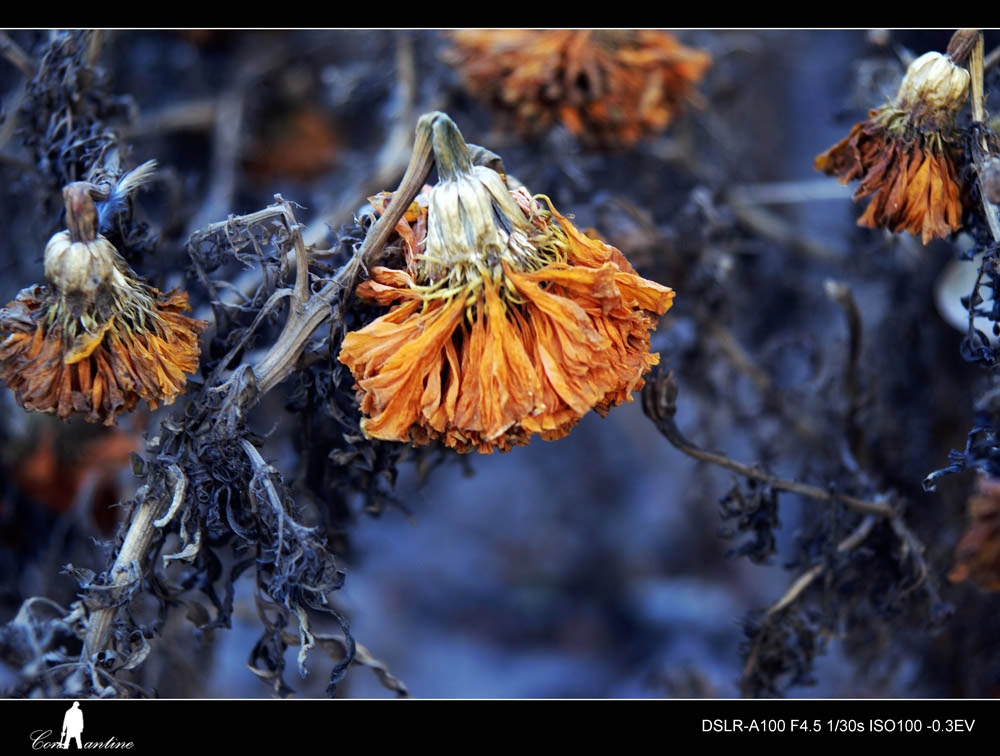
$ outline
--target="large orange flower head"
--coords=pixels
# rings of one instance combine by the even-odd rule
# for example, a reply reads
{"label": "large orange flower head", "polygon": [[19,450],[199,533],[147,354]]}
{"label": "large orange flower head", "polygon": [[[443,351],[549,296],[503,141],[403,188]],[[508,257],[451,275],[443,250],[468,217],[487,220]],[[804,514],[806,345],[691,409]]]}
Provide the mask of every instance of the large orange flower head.
{"label": "large orange flower head", "polygon": [[[543,205],[521,186],[511,191],[504,176],[491,168],[473,164],[465,142],[451,120],[443,116],[435,121],[433,147],[440,182],[422,192],[396,228],[407,249],[404,269],[373,267],[370,279],[357,287],[358,296],[393,309],[357,332],[347,333],[339,357],[355,376],[365,433],[374,438],[424,444],[436,439],[460,451],[506,451],[538,434],[547,441],[563,437],[590,408],[604,415],[643,385],[643,376],[660,358],[649,352],[649,333],[672,303],[673,290],[640,277],[617,249],[583,234],[549,204]],[[372,201],[382,211],[389,198],[384,193]]]}
{"label": "large orange flower head", "polygon": [[46,246],[44,260],[48,286],[36,285],[24,289],[0,313],[0,331],[9,334],[0,345],[0,374],[24,409],[56,414],[63,421],[80,412],[89,421],[113,425],[119,413],[132,410],[142,398],[154,409],[161,403],[170,404],[185,390],[186,374],[197,370],[200,351],[197,337],[208,324],[181,314],[188,309],[187,294],[178,290],[163,294],[138,279],[112,244],[98,232],[97,212],[92,194],[96,185],[77,181],[64,189],[68,229],[53,236]]}
{"label": "large orange flower head", "polygon": [[470,89],[479,97],[512,114],[517,128],[534,135],[560,120],[576,137],[605,146],[631,145],[641,137],[665,129],[711,64],[709,53],[686,47],[668,32],[652,30],[499,30],[463,30],[452,33],[453,46],[446,56],[459,67]]}
{"label": "large orange flower head", "polygon": [[933,238],[945,238],[961,227],[963,187],[961,183],[955,121],[968,96],[970,75],[947,55],[931,52],[916,59],[910,66],[894,101],[870,112],[869,119],[854,125],[848,136],[815,159],[815,168],[838,178],[843,185],[854,179],[861,180],[853,199],[872,197],[857,225],[919,235],[925,244]]}

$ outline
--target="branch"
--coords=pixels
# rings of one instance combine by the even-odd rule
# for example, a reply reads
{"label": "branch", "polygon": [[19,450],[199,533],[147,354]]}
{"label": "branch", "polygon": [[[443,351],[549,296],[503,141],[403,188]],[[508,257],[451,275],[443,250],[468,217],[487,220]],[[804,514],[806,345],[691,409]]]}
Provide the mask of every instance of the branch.
{"label": "branch", "polygon": [[0,31],[0,56],[5,58],[22,72],[28,80],[33,79],[36,73],[36,68],[34,60],[15,42],[4,32]]}
{"label": "branch", "polygon": [[735,461],[721,454],[704,450],[685,438],[675,423],[677,385],[671,372],[659,371],[647,379],[647,384],[643,391],[644,410],[657,426],[666,439],[677,449],[695,459],[725,468],[745,477],[761,481],[776,489],[798,494],[805,497],[829,503],[839,502],[856,511],[888,517],[895,517],[895,509],[884,500],[868,501],[852,496],[834,494],[825,489],[795,481],[783,480],[758,468]]}
{"label": "branch", "polygon": [[[986,118],[984,104],[984,43],[981,31],[977,36],[969,60],[969,70],[971,78],[970,95],[973,122],[984,123]],[[989,157],[989,148],[985,132],[980,141],[982,152],[976,151],[973,157],[985,216],[995,242],[1000,242],[1000,223],[997,218],[996,206],[989,202],[983,184],[986,173],[986,162]]]}
{"label": "branch", "polygon": [[746,374],[762,397],[766,405],[772,408],[804,439],[813,445],[826,440],[801,414],[790,407],[784,396],[775,386],[768,373],[756,364],[751,356],[740,344],[731,331],[715,317],[704,306],[695,306],[695,313],[700,325],[706,329],[710,337],[726,359],[737,369]]}
{"label": "branch", "polygon": [[[800,576],[777,602],[768,609],[765,615],[766,619],[770,618],[789,606],[824,570],[826,566],[822,564],[817,564]],[[870,514],[865,517],[853,532],[839,543],[836,549],[837,553],[845,553],[858,547],[867,537],[878,520],[875,515]]]}
{"label": "branch", "polygon": [[840,305],[847,321],[849,338],[847,359],[844,370],[844,383],[848,401],[848,405],[844,421],[846,435],[850,452],[856,460],[863,464],[865,457],[864,434],[859,422],[859,418],[862,402],[859,373],[859,364],[862,342],[862,324],[860,312],[855,299],[849,287],[844,283],[829,279],[825,283],[825,288],[828,298]]}

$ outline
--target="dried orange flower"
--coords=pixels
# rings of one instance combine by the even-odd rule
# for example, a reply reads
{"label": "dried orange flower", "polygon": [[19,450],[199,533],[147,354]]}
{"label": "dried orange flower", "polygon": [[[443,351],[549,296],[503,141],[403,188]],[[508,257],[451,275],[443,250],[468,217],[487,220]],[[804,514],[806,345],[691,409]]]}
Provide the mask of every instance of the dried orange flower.
{"label": "dried orange flower", "polygon": [[[364,328],[346,335],[339,358],[356,378],[365,434],[376,438],[425,444],[436,438],[455,450],[488,453],[526,444],[533,433],[549,441],[562,437],[592,408],[604,415],[644,385],[643,376],[660,358],[649,352],[649,333],[675,297],[672,289],[639,277],[618,249],[584,235],[550,205],[546,210],[523,187],[510,191],[502,175],[485,166],[473,166],[461,136],[449,119],[435,133],[435,153],[440,183],[423,191],[396,228],[406,247],[406,269],[375,267],[356,291],[362,298],[394,308]],[[379,209],[386,207],[387,194],[372,199]]]}
{"label": "dried orange flower", "polygon": [[944,54],[930,52],[916,59],[910,66],[894,101],[870,112],[869,119],[854,125],[848,136],[815,159],[815,168],[838,178],[842,184],[861,179],[853,199],[873,196],[857,225],[920,235],[924,244],[934,238],[945,238],[961,227],[962,193],[954,128],[955,118],[967,99],[970,74]]}
{"label": "dried orange flower", "polygon": [[985,590],[1000,591],[1000,480],[983,478],[978,483],[977,492],[968,500],[968,527],[956,549],[956,564],[949,574],[949,579],[955,583],[971,580]]}
{"label": "dried orange flower", "polygon": [[452,33],[454,46],[445,56],[459,66],[471,92],[512,113],[520,130],[534,135],[560,121],[576,136],[604,145],[630,145],[643,136],[665,129],[712,62],[709,53],[683,46],[668,32],[651,30],[463,30]]}
{"label": "dried orange flower", "polygon": [[88,421],[114,425],[117,413],[133,410],[141,398],[153,408],[173,402],[186,386],[186,374],[197,370],[200,351],[197,337],[208,324],[181,314],[189,309],[186,293],[176,290],[163,294],[138,279],[111,243],[97,232],[97,213],[91,193],[95,185],[78,181],[64,188],[68,230],[53,235],[45,250],[45,273],[50,286],[34,285],[24,289],[0,313],[0,331],[10,334],[0,344],[0,376],[15,393],[18,403],[28,410],[53,413],[65,421],[75,413],[84,413]]}

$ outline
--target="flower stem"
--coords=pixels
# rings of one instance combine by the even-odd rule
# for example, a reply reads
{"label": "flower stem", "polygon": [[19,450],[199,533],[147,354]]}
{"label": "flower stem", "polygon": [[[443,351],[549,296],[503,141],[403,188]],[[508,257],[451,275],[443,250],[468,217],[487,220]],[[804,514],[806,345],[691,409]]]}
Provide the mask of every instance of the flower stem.
{"label": "flower stem", "polygon": [[471,174],[472,162],[468,148],[458,128],[448,116],[442,113],[434,113],[432,118],[433,138],[433,151],[439,178],[443,180],[453,180],[464,174]]}
{"label": "flower stem", "polygon": [[[419,192],[431,169],[434,159],[432,144],[435,124],[442,119],[452,123],[444,113],[434,112],[422,116],[418,122],[413,152],[406,172],[388,207],[369,232],[357,253],[338,273],[335,278],[318,291],[300,308],[291,308],[282,333],[271,349],[254,368],[261,394],[266,393],[291,373],[295,363],[315,329],[332,314],[331,304],[342,291],[352,291],[363,269],[366,269],[394,232],[395,227]],[[296,224],[293,228],[293,234],[301,243],[301,235]],[[297,266],[303,264],[303,256],[297,255]]]}
{"label": "flower stem", "polygon": [[[984,97],[984,44],[982,32],[977,35],[969,57],[968,66],[971,78],[970,93],[972,116],[974,122],[982,124],[985,120]],[[983,190],[983,177],[985,173],[985,164],[990,155],[985,132],[981,138],[982,154],[975,155],[975,166],[980,187],[980,194],[986,219],[995,242],[1000,242],[1000,223],[997,218],[996,207],[986,199],[986,194]]]}
{"label": "flower stem", "polygon": [[652,419],[666,439],[676,448],[692,458],[728,469],[742,476],[763,482],[774,488],[829,503],[839,502],[856,511],[892,518],[896,516],[896,511],[890,503],[884,500],[868,501],[852,496],[834,493],[829,490],[796,481],[783,480],[756,467],[744,464],[717,453],[706,451],[684,437],[675,422],[677,385],[671,374],[658,371],[649,375],[643,393],[644,412]]}

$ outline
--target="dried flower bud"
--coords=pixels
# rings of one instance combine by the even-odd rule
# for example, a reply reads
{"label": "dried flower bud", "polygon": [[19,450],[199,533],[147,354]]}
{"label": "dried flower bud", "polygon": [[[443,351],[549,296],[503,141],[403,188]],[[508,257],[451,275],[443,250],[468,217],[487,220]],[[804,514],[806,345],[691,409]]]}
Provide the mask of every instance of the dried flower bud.
{"label": "dried flower bud", "polygon": [[956,65],[950,57],[936,52],[929,52],[912,61],[898,91],[895,103],[897,109],[908,113],[913,123],[920,128],[939,129],[952,123],[968,98],[970,75],[966,69]]}
{"label": "dried flower bud", "polygon": [[448,119],[435,133],[435,154],[442,156],[438,163],[439,183],[430,190],[428,201],[426,252],[418,256],[421,279],[435,285],[448,278],[445,291],[481,284],[484,273],[488,272],[495,277],[502,275],[501,265],[504,261],[519,270],[534,270],[543,262],[529,240],[533,233],[532,226],[513,199],[501,176],[490,168],[472,164],[466,145],[454,124]]}
{"label": "dried flower bud", "polygon": [[69,230],[63,230],[51,238],[45,248],[44,261],[46,277],[60,293],[69,298],[74,298],[87,305],[92,304],[99,289],[107,284],[115,268],[114,259],[118,253],[108,240],[102,235],[91,241],[72,241]]}
{"label": "dried flower bud", "polygon": [[54,235],[46,246],[44,256],[45,276],[62,295],[73,302],[78,313],[93,304],[99,288],[106,285],[114,269],[118,253],[107,239],[97,233],[98,215],[91,191],[94,186],[86,182],[74,182],[64,188],[63,193],[66,210],[67,229]]}

